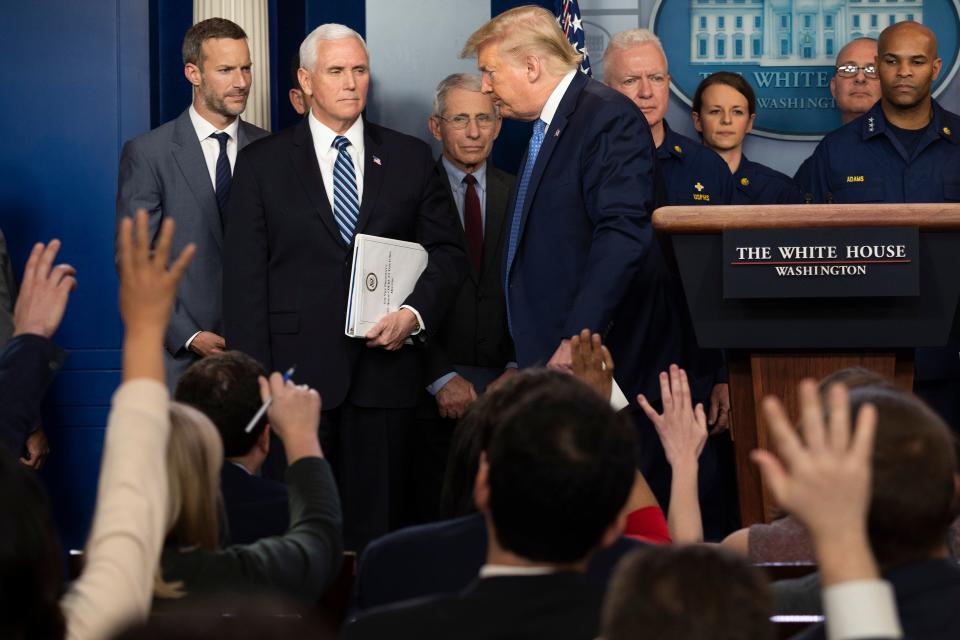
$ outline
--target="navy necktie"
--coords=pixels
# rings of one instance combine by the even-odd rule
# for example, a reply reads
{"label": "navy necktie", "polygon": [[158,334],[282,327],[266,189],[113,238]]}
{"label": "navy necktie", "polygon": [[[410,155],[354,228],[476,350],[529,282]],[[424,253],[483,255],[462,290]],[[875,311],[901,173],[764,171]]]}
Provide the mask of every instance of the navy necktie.
{"label": "navy necktie", "polygon": [[210,136],[219,142],[220,148],[216,166],[215,179],[215,189],[218,206],[221,215],[224,210],[229,196],[231,179],[231,170],[229,160],[227,153],[227,143],[230,138],[229,134],[223,132],[218,133],[214,133]]}
{"label": "navy necktie", "polygon": [[351,245],[358,218],[359,210],[359,202],[355,169],[347,148],[351,143],[345,136],[335,136],[332,146],[338,149],[338,154],[335,162],[333,176],[334,198],[334,215],[340,230],[341,237],[347,245]]}

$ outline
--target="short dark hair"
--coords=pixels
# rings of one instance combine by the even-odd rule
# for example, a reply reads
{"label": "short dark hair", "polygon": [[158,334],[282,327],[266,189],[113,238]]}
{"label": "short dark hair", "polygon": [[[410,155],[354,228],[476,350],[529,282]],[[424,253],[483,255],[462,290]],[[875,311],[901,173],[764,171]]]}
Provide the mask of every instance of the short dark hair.
{"label": "short dark hair", "polygon": [[242,456],[250,452],[260,436],[267,423],[266,417],[261,418],[249,434],[245,432],[245,427],[259,409],[261,402],[259,393],[258,376],[265,376],[266,372],[262,365],[253,358],[240,351],[227,351],[201,359],[193,364],[179,380],[175,393],[176,400],[194,407],[206,415],[216,426],[224,445],[224,456],[228,458]]}
{"label": "short dark hair", "polygon": [[634,552],[621,560],[610,582],[601,617],[601,636],[606,640],[630,640],[641,637],[658,638],[683,638],[687,640],[739,640],[743,638],[765,640],[775,638],[774,628],[769,618],[773,611],[773,598],[766,581],[759,571],[731,552],[718,546],[685,545],[652,547]]}
{"label": "short dark hair", "polygon": [[495,389],[480,396],[468,409],[455,428],[452,437],[441,495],[439,516],[443,519],[452,519],[471,514],[476,512],[473,491],[481,453],[488,448],[491,438],[504,412],[514,404],[523,403],[531,392],[537,389],[543,381],[551,377],[549,370],[532,368],[524,371],[522,375],[511,376]]}
{"label": "short dark hair", "polygon": [[300,66],[300,57],[299,52],[296,52],[291,60],[290,68],[291,80],[291,88],[294,89],[303,90],[302,84],[301,86],[298,73]]}
{"label": "short dark hair", "polygon": [[913,394],[892,387],[866,386],[850,390],[851,413],[854,417],[864,403],[871,403],[876,407],[878,418],[872,469],[872,493],[868,519],[868,531],[872,547],[879,563],[886,570],[897,566],[929,559],[934,551],[945,544],[948,530],[957,513],[957,500],[955,484],[956,464],[955,449],[952,434],[943,420]]}
{"label": "short dark hair", "polygon": [[747,99],[749,115],[756,114],[756,98],[755,93],[748,81],[739,74],[725,71],[720,71],[712,74],[702,80],[696,90],[693,98],[692,107],[693,112],[700,113],[702,106],[702,99],[704,91],[711,86],[716,85],[725,85],[730,87],[742,94]]}
{"label": "short dark hair", "polygon": [[35,474],[23,467],[16,458],[0,448],[0,524],[0,604],[0,638],[65,638],[65,621],[59,605],[62,583],[61,555],[47,496]]}
{"label": "short dark hair", "polygon": [[234,22],[223,18],[210,18],[197,23],[190,27],[185,34],[182,45],[182,56],[184,65],[193,64],[202,67],[203,58],[202,43],[208,39],[218,39],[222,38],[240,40],[246,40],[247,36],[244,30]]}
{"label": "short dark hair", "polygon": [[[614,522],[625,503],[634,481],[636,440],[632,426],[592,389],[568,374],[549,371],[541,373],[537,386],[512,402],[501,415],[487,451],[489,466],[489,508],[499,546],[522,557],[536,561],[562,563],[582,561],[598,545],[605,530]],[[551,532],[545,536],[543,523],[550,523]]]}

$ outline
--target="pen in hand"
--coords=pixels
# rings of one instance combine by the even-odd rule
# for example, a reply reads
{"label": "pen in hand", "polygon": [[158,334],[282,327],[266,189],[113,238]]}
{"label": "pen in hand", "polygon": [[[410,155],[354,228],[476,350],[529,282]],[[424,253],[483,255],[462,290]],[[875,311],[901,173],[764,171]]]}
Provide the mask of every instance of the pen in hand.
{"label": "pen in hand", "polygon": [[[260,408],[249,422],[245,428],[245,433],[250,433],[257,423],[271,406],[273,398],[270,396],[265,400]],[[284,383],[290,381],[296,369],[296,365],[289,368],[283,375],[282,378]]]}

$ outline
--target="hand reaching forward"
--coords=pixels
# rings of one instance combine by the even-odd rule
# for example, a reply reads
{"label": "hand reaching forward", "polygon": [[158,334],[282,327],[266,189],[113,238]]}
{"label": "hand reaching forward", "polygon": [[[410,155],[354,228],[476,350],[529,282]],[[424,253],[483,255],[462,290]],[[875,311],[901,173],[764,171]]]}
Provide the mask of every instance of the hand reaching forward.
{"label": "hand reaching forward", "polygon": [[20,292],[14,310],[14,336],[25,334],[34,334],[49,338],[53,335],[61,323],[68,301],[70,293],[77,288],[76,273],[72,266],[65,264],[52,266],[62,243],[54,238],[46,245],[39,243],[34,245],[25,267]]}
{"label": "hand reaching forward", "polygon": [[707,424],[706,417],[702,404],[693,405],[688,379],[685,371],[674,364],[669,367],[669,373],[661,372],[659,376],[663,409],[663,414],[658,414],[642,394],[638,395],[637,400],[644,412],[654,425],[665,452],[666,457],[672,468],[684,463],[696,465],[707,438]]}
{"label": "hand reaching forward", "polygon": [[571,360],[571,366],[573,375],[597,391],[604,400],[610,400],[613,382],[614,364],[612,357],[606,346],[602,345],[600,334],[592,333],[587,329],[583,329],[579,335],[575,335],[568,341]]}

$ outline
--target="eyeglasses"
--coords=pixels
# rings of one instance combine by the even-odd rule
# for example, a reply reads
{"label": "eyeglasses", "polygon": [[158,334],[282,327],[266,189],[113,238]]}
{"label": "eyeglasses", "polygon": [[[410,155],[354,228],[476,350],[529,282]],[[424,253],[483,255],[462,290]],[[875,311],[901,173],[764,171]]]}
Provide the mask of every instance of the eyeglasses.
{"label": "eyeglasses", "polygon": [[[469,124],[471,117],[466,115],[457,115],[450,118],[446,118],[437,114],[435,117],[450,124],[453,129],[460,130],[465,129]],[[495,124],[496,118],[494,115],[481,113],[473,117],[478,128],[485,129],[491,128]]]}
{"label": "eyeglasses", "polygon": [[871,63],[863,66],[859,66],[854,64],[847,64],[836,66],[836,75],[840,77],[849,78],[857,76],[860,70],[862,70],[866,78],[873,79],[878,77],[877,69],[875,65]]}

